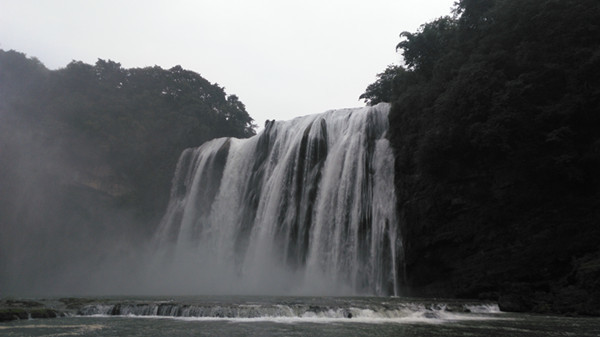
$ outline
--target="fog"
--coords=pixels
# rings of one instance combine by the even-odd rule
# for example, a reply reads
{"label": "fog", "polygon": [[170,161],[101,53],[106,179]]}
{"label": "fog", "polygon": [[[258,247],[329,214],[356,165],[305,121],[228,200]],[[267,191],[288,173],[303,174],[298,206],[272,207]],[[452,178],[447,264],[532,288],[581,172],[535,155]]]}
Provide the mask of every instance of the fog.
{"label": "fog", "polygon": [[[91,145],[79,142],[69,142],[69,138],[14,114],[4,106],[0,118],[0,222],[0,296],[38,297],[43,296],[159,295],[238,294],[277,294],[306,293],[296,281],[298,274],[265,259],[262,264],[272,280],[268,285],[248,279],[240,280],[234,269],[212,258],[207,251],[197,250],[177,255],[176,261],[167,251],[159,251],[152,234],[158,223],[142,223],[132,210],[114,205],[114,197],[101,190],[92,190],[83,177],[90,168],[81,164],[81,158],[73,158],[73,152],[78,156],[94,150]],[[311,293],[340,293],[340,289],[323,285],[322,289],[311,289]]]}
{"label": "fog", "polygon": [[[275,289],[242,287],[230,270],[206,257],[197,258],[190,254],[178,256],[177,260],[159,259],[154,234],[167,205],[160,205],[146,213],[148,206],[139,200],[140,184],[134,185],[135,173],[119,171],[119,164],[128,159],[110,153],[110,142],[80,131],[81,123],[97,123],[104,110],[93,100],[103,100],[96,92],[72,101],[70,97],[81,93],[68,89],[53,91],[47,87],[62,85],[59,81],[46,81],[47,69],[18,53],[1,51],[0,66],[0,198],[0,296],[50,296],[144,294],[257,293]],[[169,190],[167,185],[165,190],[148,188],[142,192],[152,200],[168,199]],[[285,284],[292,277],[279,270],[271,271],[281,276],[279,284]],[[81,109],[101,110],[100,117],[87,115]],[[109,127],[128,128],[127,124],[112,123]],[[147,151],[156,151],[151,147],[135,147]],[[78,125],[67,118],[81,118]],[[73,109],[71,114],[63,113],[63,109]],[[154,175],[149,175],[151,180],[159,179]],[[52,73],[54,79],[62,74]],[[165,165],[155,161],[151,165]],[[174,172],[167,172],[170,178]]]}
{"label": "fog", "polygon": [[[81,173],[65,153],[65,147],[78,152],[91,151],[85,144],[54,142],[61,136],[49,134],[44,130],[27,125],[21,128],[7,128],[6,125],[17,125],[16,121],[7,122],[5,113],[0,128],[1,149],[0,156],[0,187],[2,194],[0,201],[0,220],[2,224],[0,232],[0,296],[34,297],[53,296],[148,295],[251,294],[351,294],[351,289],[345,289],[338,284],[320,284],[319,288],[302,288],[298,273],[266,257],[249,277],[241,278],[236,269],[211,256],[209,250],[195,249],[180,252],[174,256],[168,248],[161,252],[152,234],[144,227],[157,225],[141,223],[131,210],[113,207],[110,196],[81,185],[77,178]],[[269,275],[269,283],[264,283],[264,275]]]}
{"label": "fog", "polygon": [[[0,202],[0,296],[25,296],[172,295],[234,294],[255,295],[353,295],[369,293],[385,294],[396,277],[396,234],[387,224],[394,213],[395,200],[386,191],[376,204],[362,192],[373,179],[362,180],[363,175],[377,175],[380,160],[392,160],[391,152],[367,145],[368,139],[360,134],[383,136],[387,123],[387,106],[347,110],[303,117],[287,122],[273,122],[270,127],[272,134],[234,141],[216,140],[191,153],[198,157],[179,168],[174,182],[186,188],[180,199],[175,188],[170,207],[162,223],[160,218],[143,221],[132,209],[118,203],[118,191],[108,183],[118,181],[118,174],[103,166],[103,158],[89,155],[98,151],[93,145],[71,136],[62,129],[44,125],[44,118],[33,119],[15,113],[11,106],[0,106],[0,187],[2,191]],[[383,216],[373,218],[368,239],[358,230],[360,219],[376,214],[371,207],[385,210]],[[392,181],[390,164],[382,180]],[[318,191],[321,174],[313,170],[322,170],[324,190]],[[310,228],[311,239],[304,247],[297,238],[308,238]],[[307,165],[302,174],[296,172],[296,165]],[[169,240],[169,232],[175,232],[180,240]],[[205,162],[207,166],[195,166],[197,162]],[[307,219],[302,225],[295,219]],[[305,248],[287,249],[295,245]],[[356,207],[347,207],[352,200]],[[389,205],[382,207],[383,198]]]}
{"label": "fog", "polygon": [[111,293],[118,292],[129,268],[121,265],[138,251],[138,241],[144,242],[143,224],[137,223],[130,210],[113,208],[110,195],[86,186],[83,174],[89,168],[80,166],[87,158],[72,158],[95,150],[85,143],[69,141],[68,136],[54,132],[40,119],[31,120],[28,116],[19,115],[10,107],[3,103],[0,109],[0,296],[60,295],[91,293]]}

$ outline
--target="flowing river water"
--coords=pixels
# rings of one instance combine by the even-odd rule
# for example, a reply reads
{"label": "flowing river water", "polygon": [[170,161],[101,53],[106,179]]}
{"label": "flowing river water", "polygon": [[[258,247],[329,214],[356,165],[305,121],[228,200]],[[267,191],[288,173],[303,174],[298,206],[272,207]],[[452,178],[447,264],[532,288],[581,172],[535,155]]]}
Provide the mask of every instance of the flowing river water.
{"label": "flowing river water", "polygon": [[203,296],[199,297],[157,298],[111,298],[89,299],[77,309],[60,318],[19,320],[0,324],[0,336],[442,336],[446,337],[461,336],[600,336],[600,318],[553,316],[500,312],[496,304],[487,302],[448,300],[431,300],[390,297],[314,297]]}

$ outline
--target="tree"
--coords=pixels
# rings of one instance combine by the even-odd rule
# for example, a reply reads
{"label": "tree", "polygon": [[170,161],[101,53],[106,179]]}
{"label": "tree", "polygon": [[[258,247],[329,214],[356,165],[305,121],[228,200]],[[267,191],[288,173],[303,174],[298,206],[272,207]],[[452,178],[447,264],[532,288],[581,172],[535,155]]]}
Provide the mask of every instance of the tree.
{"label": "tree", "polygon": [[438,19],[426,24],[422,25],[416,33],[402,32],[399,37],[405,39],[396,45],[396,49],[402,50],[404,61],[408,68],[416,70],[424,74],[430,74],[433,70],[435,64],[449,48],[455,35],[456,25],[456,20],[447,16]]}
{"label": "tree", "polygon": [[[400,224],[405,242],[407,280],[413,288],[451,289],[449,294],[472,297],[514,293],[526,303],[524,310],[540,310],[594,312],[594,298],[600,298],[597,284],[598,267],[590,271],[584,261],[597,261],[600,213],[600,158],[599,143],[600,69],[600,4],[595,0],[462,0],[457,2],[453,17],[444,17],[424,25],[415,33],[402,33],[398,48],[402,50],[406,66],[391,80],[392,92],[388,93],[381,76],[363,96],[376,102],[380,97],[391,97],[390,127],[388,135],[396,157],[396,190],[403,219]],[[584,295],[580,305],[563,306],[574,301],[560,292],[567,284]],[[497,262],[497,257],[513,261],[509,266]]]}
{"label": "tree", "polygon": [[62,69],[49,71],[36,59],[29,59],[22,53],[0,51],[0,94],[3,98],[4,110],[22,123],[45,126],[39,129],[43,136],[58,143],[71,145],[61,147],[61,151],[79,171],[93,171],[100,166],[109,174],[104,178],[113,179],[111,183],[124,186],[119,197],[124,207],[132,207],[141,215],[154,219],[162,214],[168,200],[171,179],[179,155],[185,148],[198,146],[209,139],[226,136],[247,137],[255,134],[253,120],[246,111],[244,104],[234,95],[227,95],[223,88],[206,80],[198,74],[178,66],[168,69],[156,67],[125,69],[115,61],[98,59],[94,66],[75,60]]}
{"label": "tree", "polygon": [[381,102],[392,102],[394,93],[394,82],[397,77],[402,75],[406,70],[402,67],[394,65],[389,65],[384,72],[377,74],[377,80],[366,88],[366,91],[358,98],[364,100],[367,105],[375,105]]}

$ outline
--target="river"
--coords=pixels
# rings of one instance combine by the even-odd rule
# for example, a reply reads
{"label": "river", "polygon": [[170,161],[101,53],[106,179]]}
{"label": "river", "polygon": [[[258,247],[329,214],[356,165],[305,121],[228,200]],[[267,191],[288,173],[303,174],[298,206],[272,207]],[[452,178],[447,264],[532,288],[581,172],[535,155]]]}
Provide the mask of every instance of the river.
{"label": "river", "polygon": [[[494,303],[472,301],[417,299],[390,297],[314,297],[202,296],[201,297],[151,298],[99,298],[86,300],[78,309],[68,312],[68,316],[52,319],[33,319],[8,322],[0,324],[0,335],[5,336],[411,336],[516,336],[600,336],[600,318],[554,316],[500,312]],[[53,300],[43,300],[49,303]]]}

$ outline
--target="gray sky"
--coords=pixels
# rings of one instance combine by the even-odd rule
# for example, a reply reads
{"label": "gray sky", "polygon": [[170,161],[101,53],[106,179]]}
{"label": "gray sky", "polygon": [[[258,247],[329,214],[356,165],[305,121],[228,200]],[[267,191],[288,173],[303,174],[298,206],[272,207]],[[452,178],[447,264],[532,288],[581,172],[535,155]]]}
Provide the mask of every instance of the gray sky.
{"label": "gray sky", "polygon": [[422,24],[449,13],[455,0],[261,0],[164,0],[127,1],[123,0],[0,0],[0,49],[13,49],[38,58],[50,69],[64,68],[71,60],[80,60],[93,65],[99,57],[119,62],[126,68],[158,65],[166,69],[176,65],[199,73],[209,81],[225,87],[228,94],[237,94],[260,128],[266,119],[284,120],[337,108],[364,106],[357,98],[387,65],[399,63],[400,57],[394,50],[402,31],[414,31]]}

